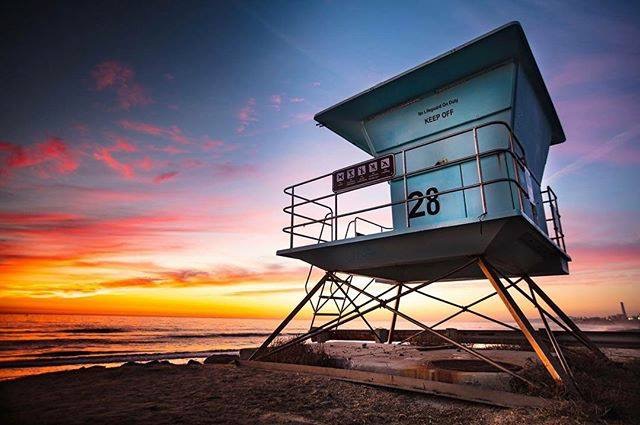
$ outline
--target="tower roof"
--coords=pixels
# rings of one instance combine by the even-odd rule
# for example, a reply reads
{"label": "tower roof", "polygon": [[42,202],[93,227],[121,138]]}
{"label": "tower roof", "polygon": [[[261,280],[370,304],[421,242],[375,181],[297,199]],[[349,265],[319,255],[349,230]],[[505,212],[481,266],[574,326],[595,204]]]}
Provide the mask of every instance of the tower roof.
{"label": "tower roof", "polygon": [[361,149],[371,154],[362,130],[362,122],[378,114],[406,103],[476,73],[506,61],[513,60],[520,64],[529,78],[552,129],[551,144],[563,143],[566,138],[556,111],[520,23],[513,21],[492,31],[362,92],[316,114],[315,120],[330,129]]}

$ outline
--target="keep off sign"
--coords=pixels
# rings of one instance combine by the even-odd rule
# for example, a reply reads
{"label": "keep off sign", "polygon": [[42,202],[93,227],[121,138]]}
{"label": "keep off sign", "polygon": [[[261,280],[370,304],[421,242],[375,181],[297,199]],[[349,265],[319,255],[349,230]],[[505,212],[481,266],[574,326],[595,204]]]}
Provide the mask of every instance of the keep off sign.
{"label": "keep off sign", "polygon": [[390,180],[395,174],[394,154],[390,154],[383,157],[377,158],[345,168],[336,171],[332,173],[332,184],[334,193],[343,192],[370,185],[383,181]]}

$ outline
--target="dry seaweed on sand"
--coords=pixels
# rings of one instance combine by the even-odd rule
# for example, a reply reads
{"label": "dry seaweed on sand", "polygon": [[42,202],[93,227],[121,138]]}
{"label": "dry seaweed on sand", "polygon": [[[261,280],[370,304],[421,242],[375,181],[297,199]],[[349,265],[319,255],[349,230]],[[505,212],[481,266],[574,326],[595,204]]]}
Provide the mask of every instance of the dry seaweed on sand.
{"label": "dry seaweed on sand", "polygon": [[[298,343],[280,351],[274,353],[268,354],[260,360],[271,362],[316,366],[338,368],[345,368],[345,360],[331,356],[325,352],[323,344],[310,344]],[[270,349],[276,348],[286,344],[289,340],[285,338],[279,338],[275,340]]]}
{"label": "dry seaweed on sand", "polygon": [[540,383],[539,388],[531,388],[517,380],[512,380],[512,387],[516,392],[540,396],[553,399],[558,401],[554,406],[550,407],[548,412],[541,411],[540,414],[555,418],[560,417],[574,418],[579,423],[589,423],[607,421],[633,421],[640,418],[640,360],[634,360],[630,362],[620,363],[598,357],[587,350],[577,349],[564,353],[571,368],[581,397],[572,397],[560,387],[555,385],[545,368],[540,363],[529,362],[520,374],[533,382]]}

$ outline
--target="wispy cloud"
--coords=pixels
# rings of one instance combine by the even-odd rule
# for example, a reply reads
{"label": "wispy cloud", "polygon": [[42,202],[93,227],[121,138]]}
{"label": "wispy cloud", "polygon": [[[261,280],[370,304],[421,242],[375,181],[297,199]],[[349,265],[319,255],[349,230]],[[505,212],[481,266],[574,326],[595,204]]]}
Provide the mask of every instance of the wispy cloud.
{"label": "wispy cloud", "polygon": [[178,171],[169,171],[171,172],[166,172],[159,175],[154,178],[153,181],[155,183],[161,183],[172,179],[176,177],[179,173]]}
{"label": "wispy cloud", "polygon": [[150,123],[128,120],[118,120],[118,124],[122,129],[149,136],[154,136],[172,142],[176,142],[183,147],[170,146],[160,147],[154,147],[154,150],[162,151],[170,154],[189,153],[186,149],[186,145],[195,145],[208,150],[228,151],[234,149],[233,145],[219,139],[213,139],[207,135],[195,136],[188,134],[179,127],[175,125],[169,126],[162,126]]}
{"label": "wispy cloud", "polygon": [[191,139],[184,135],[183,131],[177,126],[173,126],[165,127],[153,124],[128,120],[122,120],[117,123],[124,129],[147,135],[156,136],[182,144],[188,144],[193,143]]}
{"label": "wispy cloud", "polygon": [[93,78],[95,90],[99,91],[110,90],[116,92],[118,107],[124,110],[129,110],[134,107],[147,105],[153,103],[153,100],[146,89],[135,80],[135,73],[132,68],[120,62],[113,60],[109,60],[101,63],[95,66],[91,72],[91,77]]}
{"label": "wispy cloud", "polygon": [[610,154],[616,149],[629,142],[640,140],[640,125],[636,125],[631,129],[624,131],[605,141],[599,146],[595,147],[589,152],[577,158],[557,171],[545,179],[549,184],[562,177],[576,172],[588,165],[596,162]]}
{"label": "wispy cloud", "polygon": [[252,164],[241,164],[229,162],[213,165],[213,177],[229,180],[240,178],[245,178],[254,176],[257,176],[257,169],[256,165]]}
{"label": "wispy cloud", "polygon": [[134,166],[130,163],[126,163],[115,158],[113,154],[117,152],[130,153],[137,151],[137,147],[132,144],[129,140],[119,137],[114,137],[114,143],[109,146],[101,146],[96,149],[93,155],[94,159],[103,163],[123,177],[129,179],[133,178],[135,174]]}
{"label": "wispy cloud", "polygon": [[237,112],[237,117],[239,124],[236,130],[237,134],[243,134],[248,127],[249,127],[251,123],[258,121],[256,115],[255,106],[256,108],[256,102],[255,98],[249,98],[246,102],[244,106]]}
{"label": "wispy cloud", "polygon": [[605,80],[616,76],[619,64],[619,58],[612,55],[584,55],[569,58],[561,67],[559,71],[551,79],[549,84],[552,90],[558,90],[570,86]]}
{"label": "wispy cloud", "polygon": [[278,94],[275,94],[270,96],[270,106],[276,110],[276,111],[280,111],[282,104],[283,100],[282,95]]}
{"label": "wispy cloud", "polygon": [[[283,282],[300,281],[300,276],[304,274],[304,270],[300,268],[288,269],[261,267],[250,269],[233,265],[219,265],[211,269],[205,270],[193,269],[171,270],[160,270],[150,274],[146,277],[101,282],[97,284],[104,288],[143,287],[169,287],[230,286],[242,284]],[[303,287],[299,286],[297,291],[304,291]]]}
{"label": "wispy cloud", "polygon": [[289,287],[285,288],[267,289],[249,290],[245,290],[237,291],[229,293],[230,296],[259,296],[272,295],[289,294],[304,293],[304,288],[299,285],[297,286]]}
{"label": "wispy cloud", "polygon": [[52,137],[28,147],[24,147],[13,143],[0,141],[0,165],[0,175],[5,174],[14,169],[35,167],[41,174],[48,175],[52,173],[65,174],[71,173],[77,169],[79,165],[77,157],[71,150],[65,141],[56,137]]}

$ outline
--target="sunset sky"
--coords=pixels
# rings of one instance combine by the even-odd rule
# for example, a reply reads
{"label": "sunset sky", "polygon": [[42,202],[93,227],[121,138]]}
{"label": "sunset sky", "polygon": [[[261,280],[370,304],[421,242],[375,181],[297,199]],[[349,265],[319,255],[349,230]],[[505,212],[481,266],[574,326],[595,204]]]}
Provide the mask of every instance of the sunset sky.
{"label": "sunset sky", "polygon": [[[640,7],[637,2],[370,2],[138,2],[97,1],[2,5],[3,35],[0,51],[0,312],[187,315],[226,317],[281,317],[301,298],[306,269],[302,263],[276,257],[275,252],[289,243],[281,230],[288,222],[281,209],[289,201],[281,191],[287,185],[366,159],[366,155],[328,130],[314,126],[314,113],[514,19],[522,23],[567,134],[567,142],[551,149],[544,180],[559,194],[569,254],[573,257],[570,276],[544,278],[539,281],[568,313],[590,315],[618,313],[618,302],[624,300],[630,313],[640,311],[640,24]],[[487,283],[461,284],[450,292],[481,296],[489,290]],[[496,316],[507,316],[495,303]]]}

